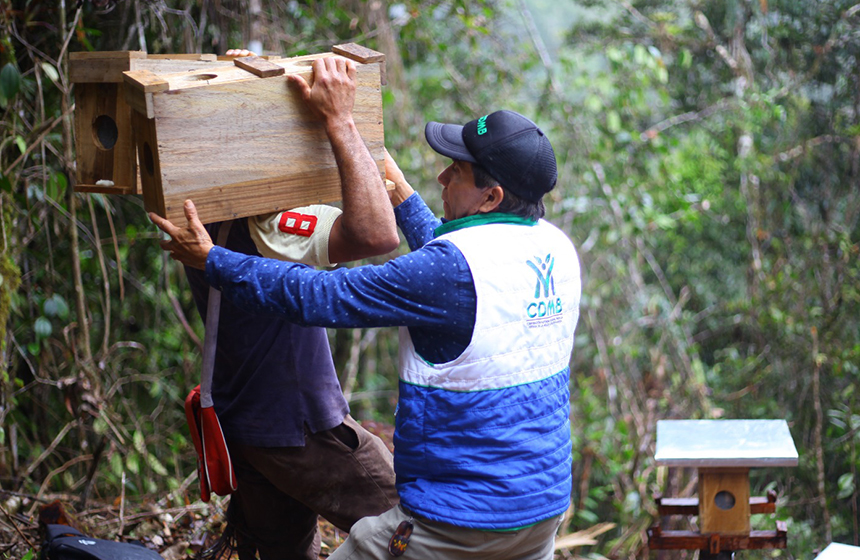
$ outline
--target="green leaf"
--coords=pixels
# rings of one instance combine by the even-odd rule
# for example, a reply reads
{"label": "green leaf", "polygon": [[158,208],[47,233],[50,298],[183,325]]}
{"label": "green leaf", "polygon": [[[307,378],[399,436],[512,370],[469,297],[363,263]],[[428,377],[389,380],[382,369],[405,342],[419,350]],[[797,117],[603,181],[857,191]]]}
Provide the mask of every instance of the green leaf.
{"label": "green leaf", "polygon": [[34,331],[38,339],[46,338],[52,334],[52,324],[46,317],[40,317],[35,320],[34,326]]}
{"label": "green leaf", "polygon": [[55,303],[57,311],[57,317],[63,320],[67,319],[69,317],[70,311],[68,304],[63,297],[59,294],[55,294],[51,297]]}
{"label": "green leaf", "polygon": [[168,472],[167,470],[154,454],[150,453],[147,456],[149,466],[157,475],[162,476],[167,476]]}
{"label": "green leaf", "polygon": [[133,435],[133,444],[135,448],[139,453],[144,454],[145,452],[145,443],[143,434],[140,430],[136,430]]}
{"label": "green leaf", "polygon": [[654,220],[655,223],[660,229],[667,230],[673,229],[676,225],[676,220],[670,216],[666,215],[657,215]]}
{"label": "green leaf", "polygon": [[41,67],[44,72],[52,82],[57,83],[59,80],[59,74],[56,68],[51,64],[46,62],[42,62]]}
{"label": "green leaf", "polygon": [[111,455],[110,460],[110,467],[113,474],[119,478],[122,474],[123,470],[122,456],[121,453],[116,452]]}
{"label": "green leaf", "polygon": [[94,420],[93,424],[93,428],[96,434],[101,435],[107,433],[109,427],[106,421],[100,416]]}
{"label": "green leaf", "polygon": [[18,70],[12,63],[7,63],[0,71],[0,93],[8,100],[14,97],[20,89],[21,78]]}
{"label": "green leaf", "polygon": [[25,153],[27,148],[26,143],[23,137],[19,135],[15,137],[15,142],[21,153],[21,155]]}
{"label": "green leaf", "polygon": [[22,560],[33,560],[35,557],[35,551],[32,549],[30,549],[22,557]]}
{"label": "green leaf", "polygon": [[612,133],[617,133],[621,128],[621,119],[619,115],[616,111],[612,110],[607,112],[606,117],[606,121],[607,129]]}
{"label": "green leaf", "polygon": [[139,474],[140,466],[140,462],[138,453],[131,451],[126,458],[126,466],[129,471],[133,474]]}
{"label": "green leaf", "polygon": [[68,181],[64,173],[55,172],[51,174],[47,184],[46,193],[51,199],[59,201],[65,192],[68,185]]}
{"label": "green leaf", "polygon": [[841,500],[850,497],[854,492],[855,487],[853,474],[849,472],[840,476],[838,480],[838,490],[837,499]]}

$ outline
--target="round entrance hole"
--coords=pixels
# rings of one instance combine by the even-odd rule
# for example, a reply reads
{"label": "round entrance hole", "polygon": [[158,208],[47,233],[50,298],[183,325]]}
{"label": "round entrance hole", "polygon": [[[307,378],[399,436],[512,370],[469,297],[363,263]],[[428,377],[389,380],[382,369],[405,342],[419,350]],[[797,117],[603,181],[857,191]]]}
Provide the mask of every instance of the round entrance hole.
{"label": "round entrance hole", "polygon": [[93,136],[97,147],[103,150],[111,150],[115,145],[118,140],[118,129],[113,118],[107,115],[99,115],[93,122]]}
{"label": "round entrance hole", "polygon": [[211,80],[217,78],[216,74],[206,73],[208,74],[202,74],[188,75],[185,79],[189,81],[206,81]]}
{"label": "round entrance hole", "polygon": [[148,142],[144,142],[143,146],[144,166],[149,176],[154,175],[154,160],[152,151],[150,146]]}
{"label": "round entrance hole", "polygon": [[714,499],[714,503],[719,509],[724,510],[731,510],[734,506],[736,502],[735,498],[733,494],[727,491],[720,491],[715,495]]}

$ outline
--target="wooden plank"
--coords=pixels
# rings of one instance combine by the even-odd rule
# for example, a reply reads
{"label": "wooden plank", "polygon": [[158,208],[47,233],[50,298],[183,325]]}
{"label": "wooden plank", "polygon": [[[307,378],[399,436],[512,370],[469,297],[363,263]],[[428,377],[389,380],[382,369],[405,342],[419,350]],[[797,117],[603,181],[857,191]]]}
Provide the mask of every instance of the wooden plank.
{"label": "wooden plank", "polygon": [[112,187],[104,185],[87,185],[77,184],[73,187],[75,192],[88,193],[113,194],[128,195],[139,194],[135,187]]}
{"label": "wooden plank", "polygon": [[384,62],[385,58],[385,54],[362,46],[354,43],[346,43],[348,44],[334,45],[332,48],[332,52],[361,63],[366,64],[380,62]]}
{"label": "wooden plank", "polygon": [[[184,90],[196,88],[206,88],[216,85],[238,82],[256,81],[258,78],[247,71],[234,65],[232,59],[229,65],[215,64],[188,72],[168,73],[156,72],[160,77],[168,82],[170,91]],[[309,80],[313,79],[311,67],[315,59],[336,56],[332,53],[323,53],[286,59],[282,58],[273,60],[273,64],[284,68],[286,74],[299,74]]]}
{"label": "wooden plank", "polygon": [[[171,84],[171,90],[152,94],[158,141],[149,142],[160,173],[163,210],[154,201],[146,207],[172,220],[184,220],[182,205],[186,198],[193,199],[205,223],[275,211],[313,202],[331,202],[340,198],[339,174],[322,122],[310,113],[296,88],[290,86],[285,75],[261,80],[237,67],[211,78],[186,81],[173,75],[163,77]],[[384,163],[384,137],[378,65],[357,65],[357,88],[353,114],[355,122],[382,174]],[[288,73],[297,73],[310,79],[310,66],[316,55],[298,61],[280,61]],[[144,180],[145,200],[149,188]],[[141,154],[141,176],[145,164]]]}
{"label": "wooden plank", "polygon": [[82,52],[70,53],[70,78],[73,83],[102,83],[106,82],[117,83],[123,81],[122,73],[128,71],[148,70],[156,74],[163,74],[185,72],[220,66],[228,66],[223,62],[219,62],[215,55],[148,55],[140,51],[114,51],[110,52]]}
{"label": "wooden plank", "polygon": [[233,60],[235,65],[261,78],[267,78],[285,74],[285,69],[281,66],[255,56],[248,57],[238,57]]}
{"label": "wooden plank", "polygon": [[69,53],[70,61],[90,60],[88,61],[119,59],[125,60],[134,59],[145,59],[148,55],[143,51],[78,51]]}
{"label": "wooden plank", "polygon": [[125,92],[126,101],[133,111],[139,112],[148,118],[154,118],[154,114],[153,93],[146,93],[134,88],[126,87]]}
{"label": "wooden plank", "polygon": [[[663,516],[676,515],[680,515],[697,516],[699,511],[698,498],[656,498],[659,515]],[[775,513],[775,495],[773,499],[769,496],[764,497],[758,496],[751,496],[749,500],[751,514],[770,514]]]}
{"label": "wooden plank", "polygon": [[142,59],[134,60],[129,71],[144,70],[148,70],[158,75],[207,70],[214,68],[230,67],[232,64],[214,60],[197,60],[164,58],[148,58]]}
{"label": "wooden plank", "polygon": [[692,531],[677,531],[661,530],[657,525],[648,529],[648,545],[651,550],[711,550],[712,536],[717,535],[720,550],[732,551],[762,549],[785,549],[787,544],[787,534],[783,531],[752,531],[748,534],[742,535],[702,534]]}
{"label": "wooden plank", "polygon": [[175,53],[173,54],[148,54],[146,59],[155,60],[172,60],[195,61],[214,62],[219,59],[216,54],[185,53],[179,54]]}
{"label": "wooden plank", "polygon": [[69,73],[71,83],[118,83],[123,81],[122,72],[133,69],[133,61],[144,60],[147,54],[140,51],[110,51],[108,52],[76,52],[70,53]]}
{"label": "wooden plank", "polygon": [[154,119],[149,119],[139,112],[135,111],[132,116],[132,122],[134,127],[138,159],[140,166],[140,177],[145,209],[165,216],[160,164],[157,155],[158,138]]}
{"label": "wooden plank", "polygon": [[123,79],[126,84],[132,87],[142,90],[144,92],[151,93],[169,90],[169,83],[165,80],[149,70],[137,70],[123,73]]}
{"label": "wooden plank", "polygon": [[723,535],[750,533],[750,509],[749,468],[699,468],[698,473],[699,495],[700,499],[699,516],[699,524],[703,533],[719,533]]}

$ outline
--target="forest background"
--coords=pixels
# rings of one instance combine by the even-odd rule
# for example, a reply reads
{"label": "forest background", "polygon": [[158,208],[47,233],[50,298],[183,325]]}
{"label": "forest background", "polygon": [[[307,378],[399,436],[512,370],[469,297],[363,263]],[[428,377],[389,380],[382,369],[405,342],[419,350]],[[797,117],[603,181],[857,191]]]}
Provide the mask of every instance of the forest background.
{"label": "forest background", "polygon": [[[0,557],[33,557],[37,507],[58,497],[101,537],[142,536],[147,511],[177,522],[188,507],[204,518],[208,511],[196,498],[193,451],[187,434],[181,401],[199,377],[202,327],[179,266],[164,255],[138,198],[74,194],[73,89],[68,78],[68,52],[87,50],[145,50],[150,53],[215,52],[256,45],[266,54],[293,55],[328,51],[333,43],[356,42],[386,53],[388,83],[384,90],[386,145],[434,210],[442,211],[435,175],[445,163],[422,141],[424,121],[462,122],[504,106],[532,116],[554,142],[561,179],[548,201],[548,217],[575,240],[583,265],[583,298],[571,373],[574,490],[563,533],[603,526],[595,544],[559,554],[563,557],[647,558],[645,529],[655,521],[654,495],[694,495],[693,472],[654,467],[655,421],[666,418],[786,418],[801,458],[798,468],[753,470],[753,494],[778,491],[777,518],[788,522],[790,545],[786,551],[744,553],[745,558],[810,558],[832,540],[857,545],[860,345],[860,6],[855,0],[341,0],[89,0],[3,0],[0,4],[0,209],[0,341]],[[392,329],[331,331],[336,364],[356,418],[391,424],[396,394],[396,332]],[[754,528],[772,529],[773,515],[753,517]]]}

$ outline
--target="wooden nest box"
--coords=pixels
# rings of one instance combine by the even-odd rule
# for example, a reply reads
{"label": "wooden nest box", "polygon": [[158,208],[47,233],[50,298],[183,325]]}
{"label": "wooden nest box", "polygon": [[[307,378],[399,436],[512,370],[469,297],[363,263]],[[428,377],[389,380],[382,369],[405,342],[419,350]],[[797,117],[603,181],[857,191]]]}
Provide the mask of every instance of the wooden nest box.
{"label": "wooden nest box", "polygon": [[126,102],[123,72],[143,69],[158,73],[185,71],[217,63],[217,57],[211,54],[149,55],[139,51],[115,51],[111,52],[70,52],[70,81],[75,84],[75,126],[76,172],[75,190],[79,192],[94,192],[118,194],[140,194],[132,122],[132,111]]}
{"label": "wooden nest box", "polygon": [[752,531],[750,523],[751,514],[775,513],[776,494],[772,492],[765,497],[750,497],[749,470],[756,467],[789,467],[798,465],[798,455],[786,423],[782,420],[665,420],[658,422],[655,461],[658,466],[696,468],[698,472],[698,498],[656,498],[660,516],[679,515],[698,516],[699,531],[663,531],[659,524],[648,529],[650,549],[702,550],[707,557],[717,557],[722,553],[748,549],[786,548],[786,527],[779,521],[775,531]]}
{"label": "wooden nest box", "polygon": [[[145,70],[124,72],[126,100],[133,109],[132,126],[135,130],[145,208],[177,223],[184,222],[183,201],[193,199],[202,222],[208,223],[274,212],[308,204],[332,202],[341,199],[340,176],[322,121],[312,114],[296,86],[290,84],[286,76],[299,75],[311,82],[313,60],[336,55],[326,53],[285,59],[238,58],[227,65],[180,73],[158,74]],[[383,54],[353,45],[336,47],[335,52],[357,60],[357,90],[352,116],[382,176],[384,165],[384,142],[381,88]]]}

